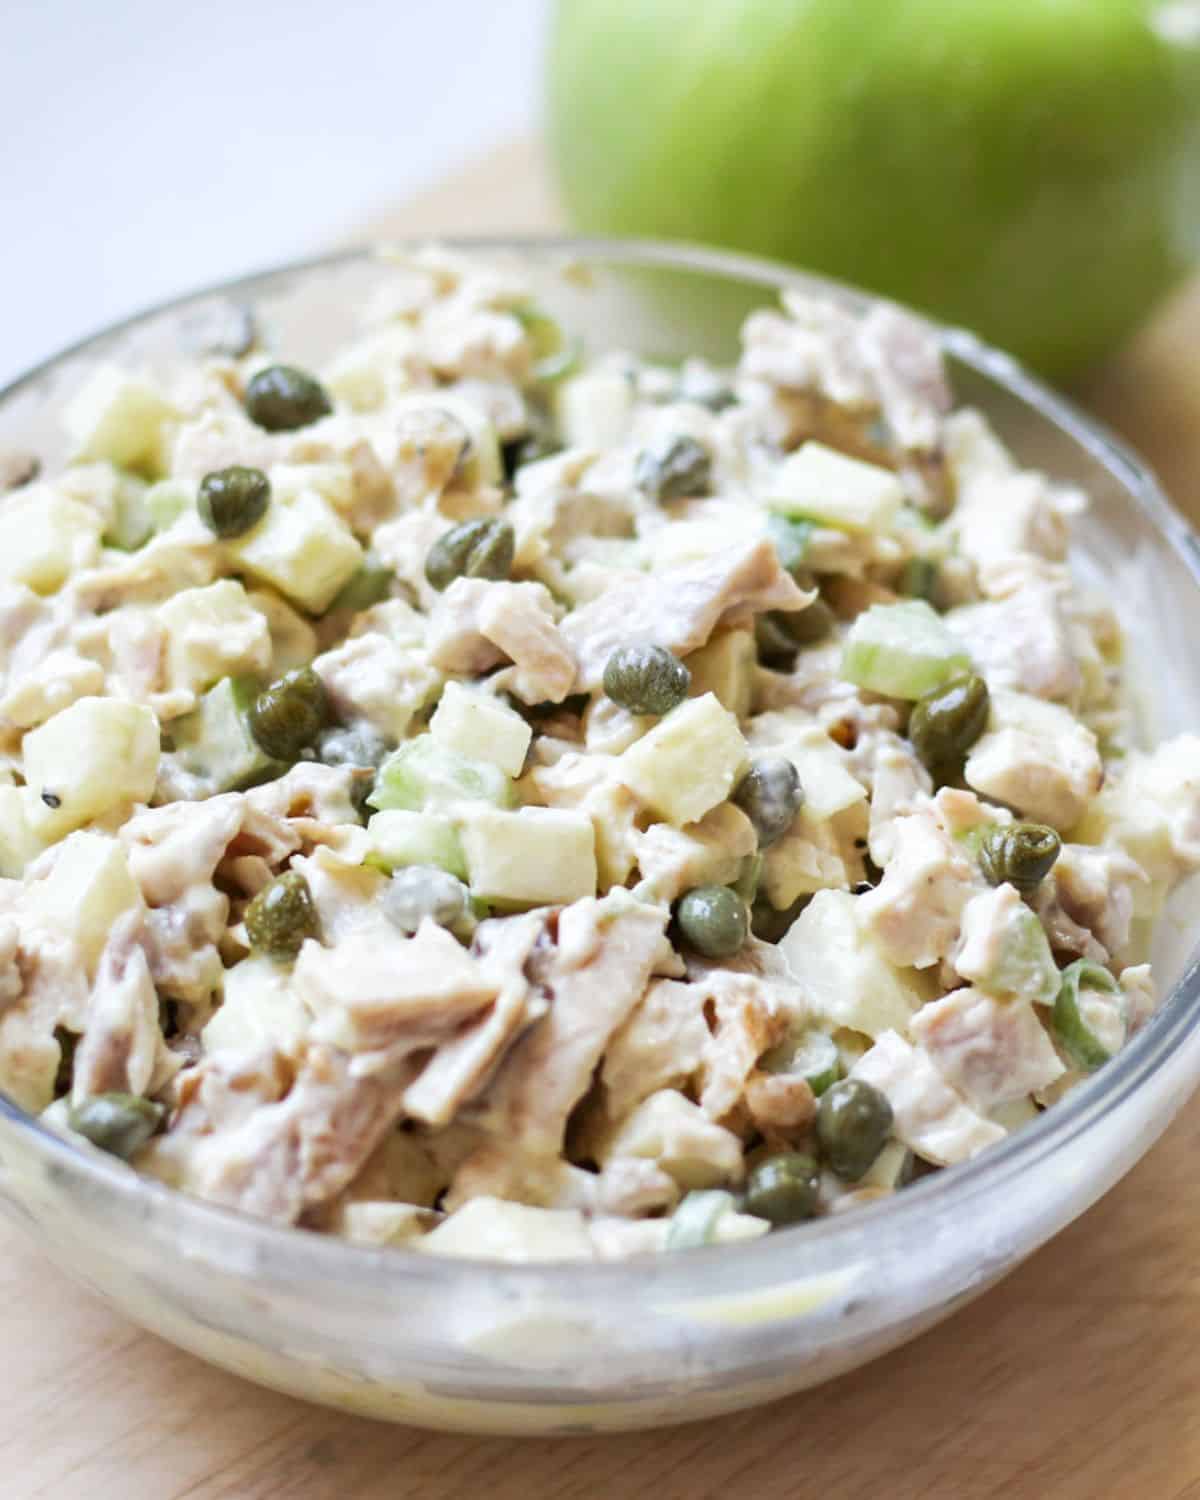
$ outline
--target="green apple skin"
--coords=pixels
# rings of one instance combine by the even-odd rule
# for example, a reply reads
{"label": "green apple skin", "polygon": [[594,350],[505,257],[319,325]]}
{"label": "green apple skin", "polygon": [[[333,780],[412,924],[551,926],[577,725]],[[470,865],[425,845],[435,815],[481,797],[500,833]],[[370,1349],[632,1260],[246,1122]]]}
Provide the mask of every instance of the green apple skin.
{"label": "green apple skin", "polygon": [[581,231],[704,241],[790,261],[898,299],[981,334],[1052,377],[1067,378],[1117,343],[1195,259],[1200,239],[1200,0],[673,0],[558,0],[547,51],[547,126],[552,159],[569,213]]}

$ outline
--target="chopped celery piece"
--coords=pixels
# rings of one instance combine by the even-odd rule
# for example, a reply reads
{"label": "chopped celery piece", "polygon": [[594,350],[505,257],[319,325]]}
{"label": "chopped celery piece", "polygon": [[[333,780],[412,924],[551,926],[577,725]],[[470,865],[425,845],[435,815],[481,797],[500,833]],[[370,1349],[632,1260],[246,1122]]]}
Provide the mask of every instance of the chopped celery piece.
{"label": "chopped celery piece", "polygon": [[858,686],[886,696],[915,700],[971,668],[971,659],[964,646],[925,600],[913,600],[889,605],[876,604],[857,617],[846,638],[842,667],[843,676]]}
{"label": "chopped celery piece", "polygon": [[371,851],[366,862],[387,871],[412,865],[434,865],[461,879],[466,879],[467,867],[459,836],[452,821],[442,815],[401,809],[374,813],[368,824]]}
{"label": "chopped celery piece", "polygon": [[839,1051],[831,1036],[821,1031],[809,1030],[786,1040],[770,1050],[762,1059],[762,1066],[766,1072],[802,1076],[808,1083],[814,1095],[819,1096],[842,1076],[842,1071]]}
{"label": "chopped celery piece", "polygon": [[1111,974],[1099,964],[1080,959],[1063,971],[1061,987],[1052,1012],[1052,1026],[1056,1038],[1073,1064],[1082,1071],[1094,1071],[1108,1061],[1124,1042],[1125,1024],[1123,998],[1119,986]]}
{"label": "chopped celery piece", "polygon": [[516,800],[512,782],[498,767],[485,761],[472,759],[437,741],[427,733],[402,744],[381,766],[374,788],[367,800],[370,806],[380,811],[398,809],[431,812],[444,812],[463,802],[483,802],[502,809],[513,806]]}
{"label": "chopped celery piece", "polygon": [[260,686],[253,678],[224,678],[201,698],[196,709],[169,724],[174,761],[181,770],[196,778],[208,795],[238,789],[281,772],[286,768],[264,752],[251,735],[248,713]]}
{"label": "chopped celery piece", "polygon": [[788,573],[794,573],[804,563],[810,538],[816,526],[813,521],[789,518],[779,514],[772,514],[767,521],[767,536],[775,547],[781,567]]}
{"label": "chopped celery piece", "polygon": [[667,1250],[691,1249],[715,1243],[717,1224],[724,1215],[734,1210],[735,1206],[732,1194],[720,1188],[688,1191],[672,1216],[665,1244]]}
{"label": "chopped celery piece", "polygon": [[145,492],[143,499],[144,506],[154,532],[158,533],[167,530],[189,509],[195,504],[195,492],[193,487],[177,479],[166,479],[151,485]]}
{"label": "chopped celery piece", "polygon": [[135,551],[145,544],[156,529],[146,503],[148,488],[145,482],[133,476],[122,476],[116,493],[113,518],[102,539],[105,545],[124,551]]}

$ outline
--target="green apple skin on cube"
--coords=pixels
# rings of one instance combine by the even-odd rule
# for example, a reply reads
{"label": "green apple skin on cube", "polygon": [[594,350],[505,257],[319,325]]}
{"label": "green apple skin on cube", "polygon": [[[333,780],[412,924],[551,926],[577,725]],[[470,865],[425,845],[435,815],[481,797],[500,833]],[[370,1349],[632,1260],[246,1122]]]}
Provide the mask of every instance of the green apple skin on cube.
{"label": "green apple skin on cube", "polygon": [[904,486],[892,471],[845,455],[812,440],[777,465],[767,499],[771,509],[790,517],[813,520],[829,527],[855,533],[883,533],[891,528],[905,498]]}

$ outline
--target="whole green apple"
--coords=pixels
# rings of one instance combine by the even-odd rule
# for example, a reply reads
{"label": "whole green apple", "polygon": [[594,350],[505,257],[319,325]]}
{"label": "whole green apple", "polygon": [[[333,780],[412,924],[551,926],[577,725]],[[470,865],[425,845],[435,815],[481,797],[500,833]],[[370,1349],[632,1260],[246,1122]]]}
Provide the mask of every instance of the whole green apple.
{"label": "whole green apple", "polygon": [[749,250],[829,273],[966,325],[1055,377],[1072,373],[1117,342],[1193,261],[1200,246],[1200,0],[601,0],[559,0],[548,53],[548,132],[558,178],[570,215],[583,231],[690,239]]}

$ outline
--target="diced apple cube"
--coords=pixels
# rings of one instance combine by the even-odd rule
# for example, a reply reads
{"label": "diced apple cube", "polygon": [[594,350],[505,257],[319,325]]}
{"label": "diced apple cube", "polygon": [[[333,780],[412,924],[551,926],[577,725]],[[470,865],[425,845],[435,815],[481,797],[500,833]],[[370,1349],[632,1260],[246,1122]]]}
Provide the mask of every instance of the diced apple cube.
{"label": "diced apple cube", "polygon": [[41,595],[55,592],[72,572],[96,558],[103,519],[94,509],[47,486],[35,486],[8,500],[0,510],[0,582],[23,584]]}
{"label": "diced apple cube", "polygon": [[714,694],[708,693],[679,705],[619,757],[615,774],[646,806],[677,827],[697,821],[715,805],[726,800],[747,760],[747,748],[735,716],[722,706]]}
{"label": "diced apple cube", "polygon": [[159,461],[163,425],[179,413],[146,379],[133,376],[113,365],[100,366],[64,409],[62,422],[71,438],[77,459],[106,459],[121,468],[156,468]]}
{"label": "diced apple cube", "polygon": [[279,589],[288,598],[310,612],[322,613],[362,562],[363,549],[323,497],[311,490],[303,490],[287,503],[272,502],[258,526],[226,545],[234,558],[249,574]]}
{"label": "diced apple cube", "polygon": [[866,802],[867,794],[863,786],[845,767],[846,754],[818,724],[793,726],[783,714],[766,714],[756,718],[751,742],[754,753],[781,755],[792,761],[799,775],[803,792],[805,817],[812,822],[823,822],[857,803]]}
{"label": "diced apple cube", "polygon": [[20,879],[27,864],[44,851],[47,842],[34,831],[31,822],[33,797],[28,788],[5,785],[0,787],[0,879]]}
{"label": "diced apple cube", "polygon": [[594,827],[589,817],[578,811],[527,807],[514,812],[481,805],[464,817],[460,833],[473,893],[485,900],[524,905],[565,904],[596,893],[597,875]]}
{"label": "diced apple cube", "polygon": [[213,1052],[225,1049],[247,1053],[266,1046],[294,1057],[305,1039],[312,1018],[308,1008],[290,985],[291,970],[265,957],[250,956],[225,971],[223,1001],[202,1032],[205,1052]]}
{"label": "diced apple cube", "polygon": [[832,1027],[844,1027],[875,1037],[890,1029],[905,1031],[911,1015],[926,997],[906,972],[890,964],[858,918],[856,897],[846,891],[818,890],[778,946],[816,1016]]}
{"label": "diced apple cube", "polygon": [[25,779],[34,794],[32,824],[36,834],[55,839],[117,807],[148,800],[154,791],[160,755],[159,723],[149,708],[128,701],[86,696],[25,735],[22,748]]}
{"label": "diced apple cube", "polygon": [[566,446],[602,449],[622,443],[628,432],[634,407],[634,388],[627,376],[621,371],[596,370],[564,380],[557,388],[556,413]]}
{"label": "diced apple cube", "polygon": [[731,629],[714,636],[707,645],[689,655],[685,662],[691,673],[690,696],[698,697],[711,692],[721,704],[740,720],[748,716],[752,705],[752,696],[757,657],[753,631],[748,629]]}
{"label": "diced apple cube", "polygon": [[167,632],[166,659],[169,686],[201,693],[218,680],[231,674],[267,672],[273,651],[267,618],[253,606],[240,582],[226,578],[211,585],[182,590],[157,609],[158,617]]}
{"label": "diced apple cube", "polygon": [[899,478],[890,470],[848,457],[817,442],[809,442],[779,464],[772,479],[767,498],[771,508],[788,515],[813,519],[831,527],[852,532],[877,532],[889,530],[906,496]]}
{"label": "diced apple cube", "polygon": [[471,690],[456,682],[449,682],[430,722],[430,731],[436,741],[473,759],[489,761],[513,778],[520,774],[532,736],[532,729],[519,715],[496,698]]}
{"label": "diced apple cube", "polygon": [[142,906],[142,895],[129,870],[123,849],[115,837],[90,831],[78,831],[70,835],[55,852],[51,866],[44,878],[29,881],[26,894],[31,908],[74,939],[90,974],[94,974],[113,923],[124,913]]}

